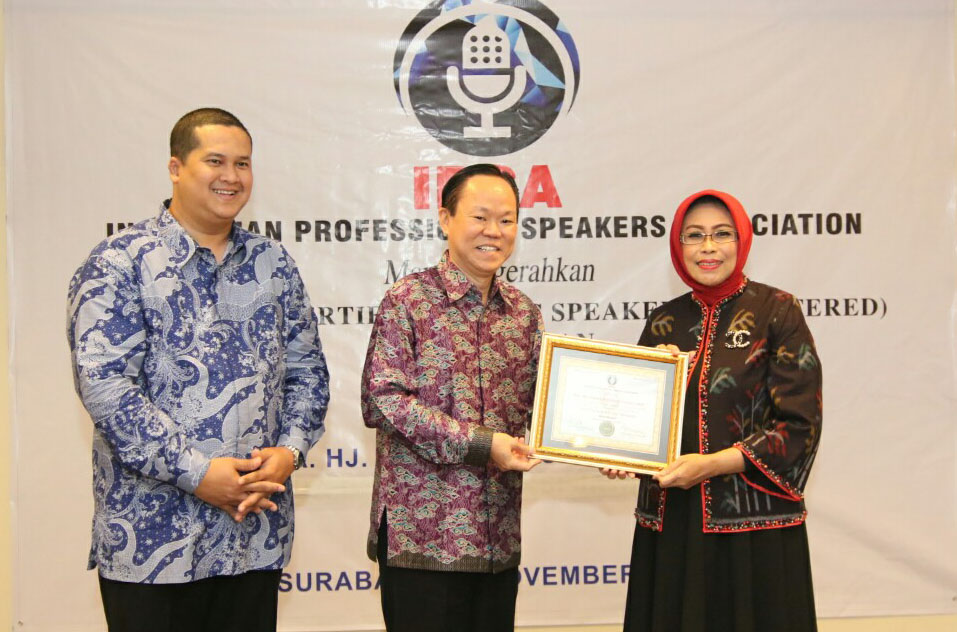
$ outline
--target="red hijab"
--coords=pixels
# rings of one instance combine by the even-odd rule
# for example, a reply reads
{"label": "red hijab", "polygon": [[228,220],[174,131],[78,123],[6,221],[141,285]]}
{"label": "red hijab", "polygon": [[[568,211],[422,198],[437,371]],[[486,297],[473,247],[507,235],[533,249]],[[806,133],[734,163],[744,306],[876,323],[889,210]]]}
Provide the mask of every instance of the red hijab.
{"label": "red hijab", "polygon": [[[696,297],[707,305],[712,306],[722,299],[736,292],[745,281],[743,270],[751,245],[753,233],[751,223],[741,203],[730,194],[715,190],[703,190],[688,197],[679,206],[674,217],[670,233],[670,246],[672,262],[677,273],[684,283],[690,287]],[[731,214],[731,218],[738,235],[736,265],[729,278],[716,286],[706,286],[694,280],[685,267],[680,236],[684,219],[688,209],[695,201],[704,196],[713,196],[721,200],[727,207]]]}

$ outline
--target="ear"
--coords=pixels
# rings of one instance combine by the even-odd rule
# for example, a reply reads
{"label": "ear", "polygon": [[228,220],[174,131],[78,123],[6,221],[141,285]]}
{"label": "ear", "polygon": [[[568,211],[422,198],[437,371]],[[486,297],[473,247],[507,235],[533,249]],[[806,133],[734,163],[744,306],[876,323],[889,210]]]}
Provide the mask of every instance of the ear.
{"label": "ear", "polygon": [[449,233],[449,225],[451,221],[452,217],[451,213],[448,209],[444,207],[439,207],[439,223],[440,227],[447,238]]}
{"label": "ear", "polygon": [[174,184],[178,182],[180,170],[183,166],[181,161],[176,157],[171,157],[168,164],[168,168],[170,176],[170,179]]}

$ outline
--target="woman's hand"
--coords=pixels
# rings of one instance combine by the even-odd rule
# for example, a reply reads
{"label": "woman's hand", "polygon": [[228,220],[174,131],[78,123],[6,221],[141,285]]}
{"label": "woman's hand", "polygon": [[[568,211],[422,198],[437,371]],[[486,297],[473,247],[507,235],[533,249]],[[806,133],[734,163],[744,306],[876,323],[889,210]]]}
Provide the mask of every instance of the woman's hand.
{"label": "woman's hand", "polygon": [[685,454],[680,456],[671,464],[652,476],[662,488],[677,487],[688,489],[708,479],[727,474],[744,472],[744,456],[737,448],[729,448],[713,454]]}
{"label": "woman's hand", "polygon": [[[608,468],[600,468],[600,473],[610,479],[616,479],[637,478],[637,473]],[[675,355],[683,352],[676,345],[670,344],[659,344],[655,348],[668,351]],[[658,474],[653,477],[657,479],[664,474],[675,470],[683,455],[670,466]],[[682,468],[681,473],[682,482],[689,473],[688,468]],[[694,351],[689,352],[689,363],[693,363],[694,359]],[[684,455],[687,456],[710,457],[715,455]],[[661,484],[660,479],[659,482],[662,487],[672,486],[675,484],[667,485]],[[686,489],[697,483],[688,483]],[[739,471],[743,471],[743,461]],[[703,471],[700,467],[693,471]],[[704,480],[705,476],[697,481]]]}
{"label": "woman's hand", "polygon": [[638,476],[633,472],[607,468],[600,468],[600,473],[608,478],[612,480],[629,478],[633,479]]}
{"label": "woman's hand", "polygon": [[[676,345],[670,344],[660,344],[655,347],[658,349],[669,351],[674,355],[682,353],[680,349]],[[694,364],[695,351],[688,351],[689,356],[688,360],[690,366]]]}

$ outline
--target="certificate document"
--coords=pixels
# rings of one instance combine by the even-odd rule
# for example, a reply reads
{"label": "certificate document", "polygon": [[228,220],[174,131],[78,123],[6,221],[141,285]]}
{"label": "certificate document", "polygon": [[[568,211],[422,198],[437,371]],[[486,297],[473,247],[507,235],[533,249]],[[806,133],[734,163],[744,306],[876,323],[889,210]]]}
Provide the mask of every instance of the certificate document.
{"label": "certificate document", "polygon": [[574,446],[611,447],[648,453],[658,445],[661,431],[662,407],[665,373],[647,368],[623,365],[610,365],[606,362],[577,358],[571,358],[561,363],[559,371],[558,396],[555,404],[553,438],[569,442]]}
{"label": "certificate document", "polygon": [[639,346],[545,333],[543,337],[529,443],[535,456],[544,460],[646,473],[658,472],[678,457],[689,354]]}

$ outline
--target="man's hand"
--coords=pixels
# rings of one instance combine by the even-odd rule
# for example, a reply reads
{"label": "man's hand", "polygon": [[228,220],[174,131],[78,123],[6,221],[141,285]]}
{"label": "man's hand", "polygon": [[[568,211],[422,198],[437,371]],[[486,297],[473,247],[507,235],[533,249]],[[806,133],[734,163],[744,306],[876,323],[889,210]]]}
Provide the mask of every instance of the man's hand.
{"label": "man's hand", "polygon": [[542,461],[528,457],[532,451],[523,438],[515,438],[505,433],[497,432],[493,435],[491,448],[490,461],[499,469],[503,471],[513,470],[525,472],[530,470]]}
{"label": "man's hand", "polygon": [[253,487],[265,481],[280,484],[282,487],[278,491],[284,490],[286,481],[295,469],[295,457],[292,451],[284,447],[269,447],[261,449],[257,449],[252,452],[251,457],[261,459],[262,463],[258,469],[242,476],[239,480],[241,486],[251,492],[245,500],[238,505],[237,509],[244,515],[250,511],[258,513],[264,508],[274,512],[278,507],[268,499],[269,494]]}
{"label": "man's hand", "polygon": [[270,494],[284,489],[284,485],[265,480],[244,484],[240,482],[242,473],[256,470],[262,466],[264,459],[258,455],[247,459],[224,457],[212,459],[206,474],[193,493],[198,498],[225,511],[236,521],[242,520],[248,510],[240,511],[239,506],[255,493]]}

